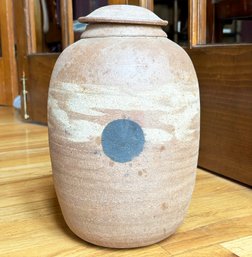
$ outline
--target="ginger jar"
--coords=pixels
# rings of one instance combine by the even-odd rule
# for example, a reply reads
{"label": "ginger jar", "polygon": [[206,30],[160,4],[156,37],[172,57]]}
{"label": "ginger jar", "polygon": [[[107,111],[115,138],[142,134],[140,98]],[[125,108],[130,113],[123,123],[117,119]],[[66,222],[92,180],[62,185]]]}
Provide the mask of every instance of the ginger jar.
{"label": "ginger jar", "polygon": [[80,40],[66,48],[57,60],[51,77],[48,101],[48,115],[49,141],[54,183],[58,199],[65,221],[73,232],[86,241],[102,246],[118,248],[129,248],[149,245],[164,239],[174,233],[183,220],[190,202],[194,186],[199,144],[199,94],[197,77],[191,60],[182,48],[168,39],[161,27],[168,24],[149,10],[140,7],[127,5],[112,5],[97,9],[89,15],[78,19],[88,25]]}

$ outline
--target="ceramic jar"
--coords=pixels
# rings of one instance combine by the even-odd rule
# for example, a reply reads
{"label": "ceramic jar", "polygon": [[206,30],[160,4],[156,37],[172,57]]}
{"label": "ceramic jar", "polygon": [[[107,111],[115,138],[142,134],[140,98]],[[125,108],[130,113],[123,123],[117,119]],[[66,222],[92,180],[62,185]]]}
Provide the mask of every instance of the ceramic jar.
{"label": "ceramic jar", "polygon": [[50,150],[55,188],[65,221],[73,232],[86,241],[103,246],[121,248],[139,247],[155,243],[173,234],[183,220],[191,198],[194,185],[199,143],[199,94],[197,78],[192,62],[182,48],[167,38],[161,27],[168,24],[148,10],[140,7],[123,5],[113,5],[100,8],[79,20],[89,24],[81,39],[64,50],[57,61],[52,74],[49,91],[48,108],[48,121]]}

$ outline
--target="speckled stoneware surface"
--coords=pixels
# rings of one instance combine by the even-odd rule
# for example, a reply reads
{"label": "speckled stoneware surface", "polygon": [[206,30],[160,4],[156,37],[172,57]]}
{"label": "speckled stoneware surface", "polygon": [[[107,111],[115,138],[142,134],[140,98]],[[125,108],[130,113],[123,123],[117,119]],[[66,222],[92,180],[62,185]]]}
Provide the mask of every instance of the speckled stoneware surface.
{"label": "speckled stoneware surface", "polygon": [[95,244],[109,247],[124,248],[136,247],[148,245],[164,239],[174,233],[183,220],[190,201],[194,185],[199,143],[199,95],[197,78],[191,61],[183,49],[168,39],[160,26],[167,24],[145,8],[125,6],[107,6],[99,9],[88,16],[79,20],[90,23],[79,41],[65,49],[57,61],[51,78],[48,103],[48,119],[50,150],[55,188],[64,217],[71,230],[84,240]]}

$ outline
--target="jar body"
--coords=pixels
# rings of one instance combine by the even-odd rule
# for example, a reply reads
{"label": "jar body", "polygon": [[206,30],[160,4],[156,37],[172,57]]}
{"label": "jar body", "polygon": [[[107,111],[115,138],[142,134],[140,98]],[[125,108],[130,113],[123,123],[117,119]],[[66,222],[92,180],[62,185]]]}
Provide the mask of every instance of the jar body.
{"label": "jar body", "polygon": [[[51,78],[48,103],[48,121],[50,150],[55,188],[60,205],[66,222],[73,232],[86,241],[103,246],[121,248],[139,247],[157,242],[171,235],[182,222],[189,204],[194,186],[199,144],[199,95],[197,78],[191,61],[183,49],[165,37],[105,37],[82,39],[65,50],[58,59]],[[125,126],[130,128],[125,132]]]}

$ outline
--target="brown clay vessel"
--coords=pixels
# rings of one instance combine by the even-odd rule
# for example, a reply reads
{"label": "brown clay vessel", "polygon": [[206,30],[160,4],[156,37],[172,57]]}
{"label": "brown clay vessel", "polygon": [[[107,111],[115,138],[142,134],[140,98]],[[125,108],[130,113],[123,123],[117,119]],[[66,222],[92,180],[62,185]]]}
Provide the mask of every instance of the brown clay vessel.
{"label": "brown clay vessel", "polygon": [[48,103],[48,117],[49,137],[54,183],[58,199],[66,222],[73,232],[86,241],[103,246],[121,248],[139,247],[155,243],[174,233],[183,220],[189,205],[194,185],[199,143],[199,94],[197,78],[192,62],[182,48],[167,38],[161,27],[168,24],[148,10],[140,7],[123,5],[111,5],[99,9],[79,20],[89,24],[81,39],[64,50],[58,59],[51,78]]}

